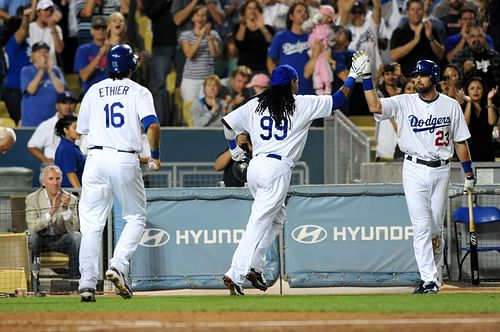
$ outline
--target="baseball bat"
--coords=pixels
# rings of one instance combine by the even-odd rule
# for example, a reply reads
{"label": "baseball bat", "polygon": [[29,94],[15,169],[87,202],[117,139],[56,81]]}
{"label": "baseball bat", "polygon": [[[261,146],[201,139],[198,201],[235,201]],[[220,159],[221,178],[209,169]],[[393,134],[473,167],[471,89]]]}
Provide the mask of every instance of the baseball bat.
{"label": "baseball bat", "polygon": [[477,245],[477,241],[474,220],[473,211],[472,192],[468,191],[468,196],[469,221],[469,236],[470,254],[471,280],[473,285],[479,285],[479,275],[478,260]]}

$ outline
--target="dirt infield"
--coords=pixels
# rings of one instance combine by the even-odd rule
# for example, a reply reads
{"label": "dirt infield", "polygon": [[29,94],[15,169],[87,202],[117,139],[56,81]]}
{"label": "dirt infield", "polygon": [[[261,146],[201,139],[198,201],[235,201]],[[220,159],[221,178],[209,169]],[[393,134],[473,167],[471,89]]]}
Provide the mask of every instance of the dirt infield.
{"label": "dirt infield", "polygon": [[404,331],[433,332],[452,331],[484,332],[499,331],[500,321],[500,315],[460,316],[455,315],[433,316],[384,314],[316,313],[253,313],[231,312],[216,313],[200,312],[159,313],[137,312],[125,314],[96,312],[92,313],[54,313],[12,314],[0,313],[0,332],[19,332],[34,331],[38,332],[79,331],[144,331],[148,332],[167,331],[242,331],[288,332],[303,331],[311,332],[344,331],[350,332],[381,331],[389,332]]}

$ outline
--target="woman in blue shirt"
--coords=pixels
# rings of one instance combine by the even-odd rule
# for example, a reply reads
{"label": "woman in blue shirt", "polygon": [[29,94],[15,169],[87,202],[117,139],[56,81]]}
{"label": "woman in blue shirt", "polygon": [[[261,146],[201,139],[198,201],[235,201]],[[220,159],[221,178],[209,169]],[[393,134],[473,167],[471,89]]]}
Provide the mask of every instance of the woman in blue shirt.
{"label": "woman in blue shirt", "polygon": [[81,182],[85,161],[85,157],[75,143],[75,141],[81,137],[76,131],[77,116],[71,115],[67,115],[57,121],[55,129],[57,135],[61,137],[61,140],[55,152],[55,164],[61,169],[63,174],[62,187],[66,187],[81,188]]}

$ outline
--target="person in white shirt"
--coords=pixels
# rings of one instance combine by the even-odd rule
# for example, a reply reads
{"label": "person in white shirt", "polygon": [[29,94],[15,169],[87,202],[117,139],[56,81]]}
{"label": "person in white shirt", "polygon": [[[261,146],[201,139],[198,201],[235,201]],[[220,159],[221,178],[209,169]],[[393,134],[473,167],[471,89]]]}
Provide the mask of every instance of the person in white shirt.
{"label": "person in white shirt", "polygon": [[37,5],[36,10],[36,20],[29,24],[29,32],[28,43],[31,45],[41,41],[45,42],[50,47],[49,54],[53,64],[57,64],[57,59],[56,54],[60,54],[64,48],[63,36],[61,27],[57,23],[58,18],[54,11],[55,7],[54,3],[50,0],[40,0]]}
{"label": "person in white shirt", "polygon": [[75,112],[77,100],[73,93],[69,91],[65,91],[64,93],[58,94],[56,105],[56,114],[52,117],[39,124],[27,144],[28,151],[44,165],[54,163],[54,159],[55,151],[60,141],[60,137],[55,134],[55,126],[58,120]]}

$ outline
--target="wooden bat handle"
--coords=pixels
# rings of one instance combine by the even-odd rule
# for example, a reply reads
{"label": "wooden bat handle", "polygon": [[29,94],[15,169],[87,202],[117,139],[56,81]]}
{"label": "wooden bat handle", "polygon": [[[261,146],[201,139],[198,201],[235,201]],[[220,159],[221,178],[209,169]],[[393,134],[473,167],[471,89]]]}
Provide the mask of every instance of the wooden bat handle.
{"label": "wooden bat handle", "polygon": [[469,232],[475,232],[474,218],[473,213],[473,207],[472,196],[472,192],[469,191],[468,194],[468,200],[469,218]]}

